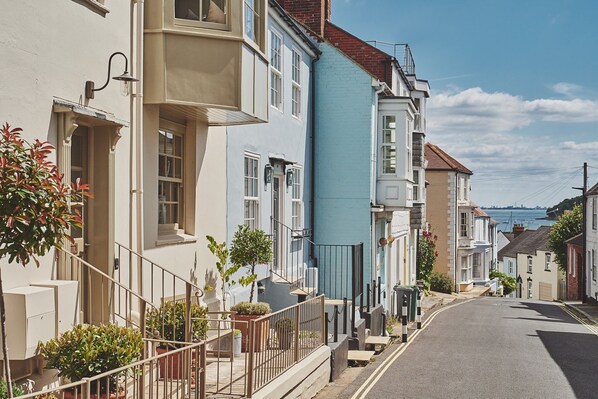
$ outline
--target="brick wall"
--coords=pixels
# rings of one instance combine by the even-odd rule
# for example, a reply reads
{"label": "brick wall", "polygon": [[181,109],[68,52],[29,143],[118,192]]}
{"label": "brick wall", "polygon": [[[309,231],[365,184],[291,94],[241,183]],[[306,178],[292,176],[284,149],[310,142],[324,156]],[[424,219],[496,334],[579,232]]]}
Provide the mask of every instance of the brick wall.
{"label": "brick wall", "polygon": [[324,37],[324,21],[330,19],[330,0],[278,0],[278,3],[289,13],[298,20],[309,28],[320,37]]}
{"label": "brick wall", "polygon": [[330,17],[330,0],[278,0],[279,4],[291,15],[310,29],[319,36],[324,38],[352,59],[367,71],[378,79],[385,82],[392,88],[392,67],[390,62],[391,58],[389,55],[333,24],[329,21]]}
{"label": "brick wall", "polygon": [[392,67],[390,61],[391,57],[387,54],[329,22],[325,22],[325,32],[324,37],[333,45],[338,48],[345,54],[354,60],[366,70],[380,80],[385,82],[392,88]]}

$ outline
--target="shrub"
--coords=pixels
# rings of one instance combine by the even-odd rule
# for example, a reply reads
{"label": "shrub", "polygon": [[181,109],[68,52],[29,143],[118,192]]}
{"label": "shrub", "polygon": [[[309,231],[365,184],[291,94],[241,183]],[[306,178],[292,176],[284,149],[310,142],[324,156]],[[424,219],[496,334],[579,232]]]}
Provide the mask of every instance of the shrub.
{"label": "shrub", "polygon": [[240,315],[264,315],[270,313],[271,309],[268,303],[262,302],[253,303],[249,302],[239,302],[230,309]]}
{"label": "shrub", "polygon": [[452,293],[454,284],[452,278],[446,274],[433,271],[430,275],[430,286],[431,290],[444,293]]}
{"label": "shrub", "polygon": [[[7,384],[5,380],[0,380],[0,399],[6,399],[7,397]],[[12,389],[13,397],[18,396],[24,395],[24,392],[22,387],[13,383],[12,385]]]}
{"label": "shrub", "polygon": [[[185,342],[185,321],[186,303],[183,301],[166,301],[157,309],[152,309],[146,313],[146,331],[151,335],[159,337],[167,341]],[[207,308],[197,304],[191,303],[191,309],[192,341],[196,342],[206,337],[208,325],[207,314]]]}
{"label": "shrub", "polygon": [[[131,364],[140,358],[144,345],[141,333],[130,328],[122,327],[113,324],[95,325],[85,325],[79,324],[59,337],[40,345],[40,352],[47,361],[46,368],[54,368],[59,370],[58,376],[62,376],[75,383],[85,377],[91,377]],[[110,392],[117,391],[118,376],[114,375],[109,378]],[[101,394],[107,392],[106,380],[102,379],[99,386]],[[93,381],[92,386],[92,391],[97,391],[97,381]]]}
{"label": "shrub", "polygon": [[293,330],[295,326],[294,320],[288,317],[284,317],[282,318],[281,318],[275,322],[274,326],[277,331],[289,331],[289,332]]}
{"label": "shrub", "polygon": [[424,230],[418,240],[417,263],[417,279],[423,281],[425,291],[429,290],[430,286],[430,275],[432,271],[438,255],[436,248],[436,244],[437,236],[432,234],[430,230]]}
{"label": "shrub", "polygon": [[503,295],[508,295],[516,289],[516,280],[512,277],[497,271],[493,269],[490,273],[490,279],[499,278],[500,282],[503,287]]}

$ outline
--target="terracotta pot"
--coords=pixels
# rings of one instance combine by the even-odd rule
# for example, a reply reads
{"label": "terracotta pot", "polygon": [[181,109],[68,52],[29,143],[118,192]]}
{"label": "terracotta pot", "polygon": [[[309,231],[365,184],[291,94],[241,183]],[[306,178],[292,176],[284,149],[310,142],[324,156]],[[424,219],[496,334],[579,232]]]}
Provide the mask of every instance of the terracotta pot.
{"label": "terracotta pot", "polygon": [[[182,377],[184,366],[181,352],[179,352],[159,359],[159,366],[160,378],[181,379]],[[170,351],[170,349],[168,348],[157,347],[156,350],[157,354],[161,355]]]}
{"label": "terracotta pot", "polygon": [[[107,394],[102,394],[98,396],[97,394],[91,394],[90,397],[92,399],[121,399],[126,397],[126,393],[125,393],[124,389],[120,389],[118,392]],[[64,399],[81,399],[82,397],[81,392],[79,392],[75,395],[74,391],[66,390],[62,393]]]}
{"label": "terracotta pot", "polygon": [[[247,353],[249,344],[249,327],[250,321],[261,317],[264,315],[245,315],[235,314],[233,316],[233,320],[240,321],[240,323],[234,323],[234,328],[241,331],[242,339],[242,351]],[[266,349],[266,344],[269,334],[269,319],[256,324],[255,339],[255,343],[254,350],[258,352]]]}

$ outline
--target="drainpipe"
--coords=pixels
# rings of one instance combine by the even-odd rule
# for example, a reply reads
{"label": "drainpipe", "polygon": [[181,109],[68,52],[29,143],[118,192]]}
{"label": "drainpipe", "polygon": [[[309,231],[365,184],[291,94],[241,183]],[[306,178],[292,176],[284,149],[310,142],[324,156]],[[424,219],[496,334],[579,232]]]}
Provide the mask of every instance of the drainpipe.
{"label": "drainpipe", "polygon": [[310,72],[311,96],[312,100],[310,109],[311,107],[310,146],[310,153],[311,151],[310,163],[310,226],[312,230],[312,236],[310,248],[310,259],[315,259],[315,195],[315,142],[316,128],[315,124],[316,120],[315,116],[316,112],[315,101],[316,97],[315,84],[315,63],[320,59],[320,55],[318,53],[315,58],[312,59]]}
{"label": "drainpipe", "polygon": [[143,47],[144,27],[144,0],[136,0],[137,6],[137,12],[136,16],[137,30],[136,45],[137,49],[135,62],[137,70],[137,78],[140,80],[137,82],[136,103],[136,127],[135,131],[136,143],[136,154],[135,158],[136,162],[136,211],[137,215],[136,219],[137,227],[137,252],[143,255],[143,174],[142,153],[143,139],[142,135],[143,131],[143,56],[144,49]]}
{"label": "drainpipe", "polygon": [[[378,80],[376,85],[372,85],[377,88],[374,94],[374,103],[372,119],[371,149],[370,160],[370,190],[371,206],[377,206],[376,190],[377,172],[376,168],[377,150],[377,138],[378,116],[378,111],[379,95],[388,87],[385,83]],[[376,233],[375,214],[371,209],[371,239],[370,237],[371,243],[370,255],[371,259],[370,272],[370,277],[374,277],[376,258],[377,243],[376,242]]]}

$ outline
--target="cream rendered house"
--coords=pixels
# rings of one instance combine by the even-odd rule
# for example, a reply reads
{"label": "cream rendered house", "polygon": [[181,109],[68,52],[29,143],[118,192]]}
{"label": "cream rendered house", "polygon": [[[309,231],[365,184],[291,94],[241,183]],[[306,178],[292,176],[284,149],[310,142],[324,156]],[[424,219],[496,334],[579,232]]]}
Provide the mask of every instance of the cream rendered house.
{"label": "cream rendered house", "polygon": [[[26,140],[48,140],[57,150],[53,157],[66,181],[78,178],[90,184],[94,197],[81,206],[85,223],[84,229],[72,232],[77,244],[66,249],[105,274],[123,280],[131,290],[149,298],[158,306],[164,299],[185,294],[191,280],[194,293],[201,295],[206,268],[215,262],[206,247],[206,233],[224,241],[226,234],[226,126],[268,122],[268,61],[266,55],[267,4],[265,0],[186,0],[128,1],[84,0],[60,2],[23,1],[11,3],[0,15],[0,35],[3,39],[3,55],[0,66],[6,79],[0,81],[1,120],[24,129]],[[106,322],[118,305],[109,305],[104,295],[108,291],[91,278],[81,287],[76,281],[64,282],[72,255],[52,252],[43,258],[38,269],[33,264],[24,267],[1,260],[4,287],[8,300],[29,305],[8,315],[9,335],[19,339],[9,343],[15,378],[30,373],[35,346],[79,322]],[[176,284],[143,269],[160,264]],[[127,72],[139,81],[128,87],[112,79]],[[167,287],[157,294],[153,289],[160,284]],[[77,299],[79,291],[85,290],[83,302]],[[139,314],[129,313],[128,317],[139,319]]]}
{"label": "cream rendered house", "polygon": [[439,255],[436,262],[434,270],[449,275],[455,283],[456,291],[467,291],[473,288],[473,256],[475,247],[474,224],[474,205],[470,200],[470,176],[474,173],[433,143],[426,143],[425,150],[427,165],[426,169],[427,191],[426,216],[431,230],[438,238],[436,245]]}
{"label": "cream rendered house", "polygon": [[585,294],[589,302],[594,303],[598,303],[598,183],[588,190],[586,202],[587,209],[586,218],[586,249],[585,278]]}

